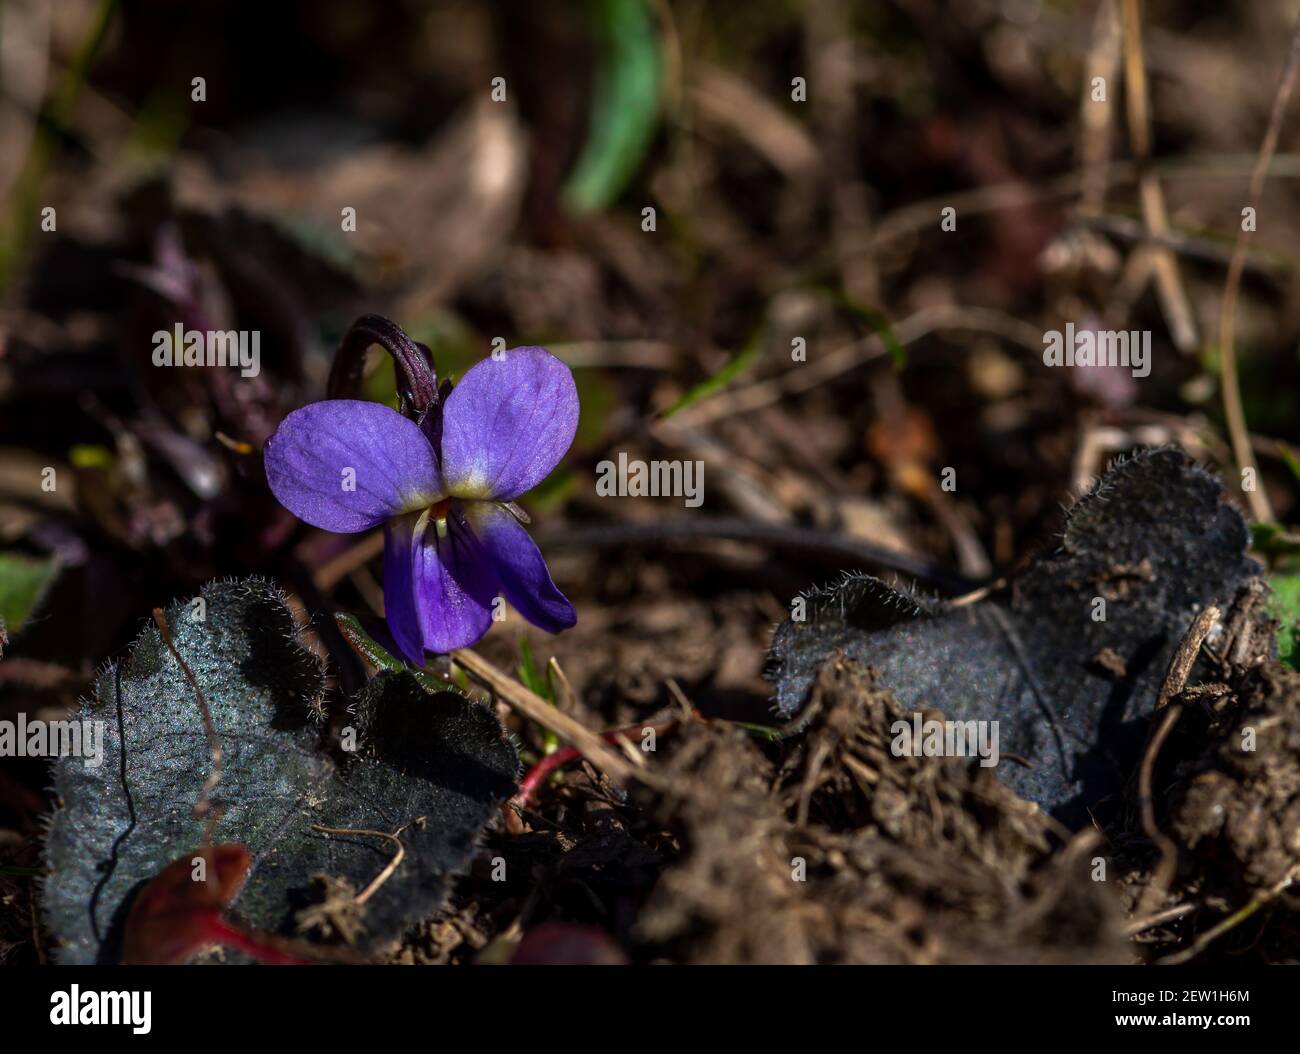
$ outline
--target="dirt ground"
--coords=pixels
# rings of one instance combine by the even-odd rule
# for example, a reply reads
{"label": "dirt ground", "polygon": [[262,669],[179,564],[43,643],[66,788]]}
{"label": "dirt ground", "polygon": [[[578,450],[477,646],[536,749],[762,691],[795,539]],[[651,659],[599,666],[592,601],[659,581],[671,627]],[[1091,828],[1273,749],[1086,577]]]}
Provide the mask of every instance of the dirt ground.
{"label": "dirt ground", "polygon": [[[383,613],[379,535],[333,535],[302,524],[270,494],[260,452],[288,412],[324,397],[335,347],[359,315],[382,314],[431,349],[441,378],[458,378],[496,346],[543,345],[573,369],[582,410],[575,442],[555,473],[519,503],[578,624],[549,636],[512,612],[473,649],[486,662],[592,734],[627,728],[629,779],[584,750],[491,812],[438,912],[366,955],[386,962],[955,963],[1289,963],[1300,953],[1300,674],[1292,667],[1300,490],[1299,109],[1286,74],[1297,5],[1104,0],[1040,2],[601,0],[586,4],[305,0],[275,4],[10,0],[0,11],[0,611],[0,721],[71,715],[161,608],[219,579],[267,578],[284,591],[326,673],[317,716],[333,736],[377,663],[349,643],[336,613],[375,627]],[[899,756],[895,723],[975,713],[953,670],[991,662],[991,641],[1040,677],[1017,690],[1062,701],[1080,684],[1130,709],[1066,725],[1117,761],[1106,789],[1067,813],[1023,790],[1042,757]],[[60,937],[42,902],[50,818],[60,806],[46,758],[0,757],[0,963],[55,961]],[[1222,504],[1170,506],[1155,488],[1123,499],[1139,540],[1093,581],[1032,576],[1070,544],[1065,514],[1117,458],[1181,450],[1223,488]],[[832,591],[840,616],[789,708],[771,643],[805,598],[858,572],[875,578],[868,600]],[[260,333],[261,371],[158,369],[149,335],[178,323]],[[367,919],[357,884],[324,871],[281,937],[334,950],[354,947]],[[525,774],[570,739],[485,682],[429,662],[502,720]],[[677,496],[604,496],[597,480],[618,457],[701,464],[702,504]],[[915,650],[911,618],[962,620],[978,607],[990,620],[947,640],[933,687],[883,662],[882,636]],[[1046,364],[1048,336],[1067,328],[1147,340],[1149,366]],[[1121,618],[1101,646],[1091,611],[1050,605],[1069,591],[1144,613],[1160,638],[1146,651]],[[393,364],[376,348],[366,367],[363,396],[394,403]],[[1087,655],[1057,647],[1077,617]],[[1208,574],[1228,545],[1233,570]]]}

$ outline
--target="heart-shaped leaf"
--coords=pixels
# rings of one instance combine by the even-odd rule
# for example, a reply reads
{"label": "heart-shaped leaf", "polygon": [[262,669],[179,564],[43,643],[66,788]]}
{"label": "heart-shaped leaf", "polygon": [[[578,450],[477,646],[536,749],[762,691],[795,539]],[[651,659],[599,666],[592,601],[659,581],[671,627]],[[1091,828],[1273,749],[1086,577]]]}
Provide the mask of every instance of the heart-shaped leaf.
{"label": "heart-shaped leaf", "polygon": [[1179,451],[1159,448],[1117,464],[1074,506],[1057,550],[1043,556],[1012,586],[975,604],[956,606],[910,597],[866,576],[849,576],[839,585],[809,594],[806,621],[787,620],[774,635],[767,671],[776,683],[776,707],[783,716],[795,719],[822,663],[838,650],[882,670],[882,680],[908,708],[935,707],[950,721],[998,721],[1001,778],[1021,796],[1036,801],[1068,823],[1084,822],[1090,809],[1122,787],[1140,755],[1154,701],[1175,649],[1195,613],[1212,602],[1227,610],[1259,566],[1245,555],[1250,535],[1239,511],[1222,502],[1220,483]]}
{"label": "heart-shaped leaf", "polygon": [[[360,910],[363,948],[393,937],[440,907],[455,875],[466,866],[480,831],[514,789],[518,758],[493,712],[452,691],[429,694],[408,674],[384,673],[369,682],[354,702],[351,722],[334,742],[312,714],[325,685],[321,663],[302,645],[292,615],[274,587],[257,580],[211,583],[197,601],[173,604],[164,617],[174,645],[202,691],[223,757],[207,818],[194,816],[194,806],[214,770],[213,754],[196,691],[156,627],[139,636],[128,660],[107,667],[79,717],[102,723],[103,762],[65,756],[55,764],[55,784],[62,804],[48,833],[45,907],[64,962],[117,961],[127,915],[141,886],[209,838],[246,847],[252,864],[232,909],[249,925],[292,935],[297,913],[315,901],[313,877],[323,872],[365,895]],[[206,831],[211,815],[220,816],[213,831]]]}

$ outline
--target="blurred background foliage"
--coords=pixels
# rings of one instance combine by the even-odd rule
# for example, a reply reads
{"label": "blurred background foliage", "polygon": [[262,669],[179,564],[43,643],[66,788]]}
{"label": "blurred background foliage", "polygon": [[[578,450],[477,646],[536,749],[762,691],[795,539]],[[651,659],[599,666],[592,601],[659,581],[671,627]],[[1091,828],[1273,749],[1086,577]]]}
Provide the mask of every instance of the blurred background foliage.
{"label": "blurred background foliage", "polygon": [[[1119,0],[750,0],[584,0],[562,3],[456,0],[5,0],[0,15],[0,602],[17,666],[0,679],[0,712],[68,705],[102,659],[127,645],[149,610],[219,575],[265,573],[287,585],[306,611],[377,612],[377,548],[303,528],[269,497],[257,451],[286,412],[322,396],[334,344],[359,313],[385,313],[434,349],[440,374],[456,377],[499,342],[545,345],[575,367],[583,414],[575,450],[530,503],[558,581],[579,607],[580,627],[556,640],[497,632],[487,642],[535,679],[554,653],[579,697],[611,728],[662,702],[670,676],[700,705],[765,720],[762,649],[793,593],[850,565],[892,577],[980,581],[1011,570],[1059,524],[1060,506],[1117,453],[1172,442],[1238,480],[1222,417],[1216,326],[1231,246],[1299,4],[1157,0],[1141,5],[1144,120],[1131,112]],[[1295,552],[1300,324],[1297,115],[1287,111],[1258,212],[1236,314],[1237,367],[1271,521],[1259,526],[1260,551],[1285,575]],[[706,517],[821,532],[817,551],[717,540],[703,527],[667,561],[652,551],[654,525],[692,515],[677,500],[595,500],[595,465],[617,453],[706,461]],[[261,374],[154,368],[149,334],[175,325],[260,331]],[[1151,331],[1153,372],[1044,368],[1041,335],[1072,320],[1079,327]],[[43,776],[33,764],[0,797],[2,815],[26,823]],[[366,395],[392,401],[392,368],[376,351]],[[1167,221],[1156,231],[1140,188],[1143,177],[1157,182]],[[599,531],[632,525],[640,543],[617,546]],[[1297,591],[1279,590],[1279,615],[1294,620]],[[950,466],[957,491],[936,485]]]}

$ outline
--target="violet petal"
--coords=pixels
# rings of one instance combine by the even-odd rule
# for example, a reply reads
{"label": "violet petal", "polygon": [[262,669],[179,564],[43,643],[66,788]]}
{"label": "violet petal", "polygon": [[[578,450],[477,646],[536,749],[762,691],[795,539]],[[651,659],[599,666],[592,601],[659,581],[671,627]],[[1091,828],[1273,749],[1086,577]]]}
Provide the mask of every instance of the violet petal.
{"label": "violet petal", "polygon": [[499,583],[491,565],[468,530],[451,515],[442,530],[431,521],[415,554],[414,576],[422,627],[423,647],[430,651],[444,653],[457,648],[471,646],[484,636],[492,621],[492,603],[499,593]]}
{"label": "violet petal", "polygon": [[329,400],[307,405],[289,414],[265,445],[264,460],[268,482],[278,501],[306,523],[339,534],[366,530],[396,515],[431,505],[443,496],[434,452],[418,425],[379,403],[351,400]]}
{"label": "violet petal", "polygon": [[417,560],[429,519],[423,512],[412,512],[389,520],[386,525],[383,570],[384,612],[389,629],[402,654],[416,666],[424,666],[423,619],[420,607],[421,592],[417,587]]}
{"label": "violet petal", "polygon": [[576,612],[554,583],[541,553],[526,531],[509,512],[497,505],[485,502],[467,503],[466,515],[486,558],[490,561],[507,599],[528,622],[554,634],[576,624]]}
{"label": "violet petal", "polygon": [[569,367],[541,347],[521,347],[506,351],[501,359],[485,359],[471,368],[447,398],[443,414],[442,451],[443,476],[450,494],[473,499],[513,500],[544,480],[569,449],[577,428],[579,405],[576,387]]}

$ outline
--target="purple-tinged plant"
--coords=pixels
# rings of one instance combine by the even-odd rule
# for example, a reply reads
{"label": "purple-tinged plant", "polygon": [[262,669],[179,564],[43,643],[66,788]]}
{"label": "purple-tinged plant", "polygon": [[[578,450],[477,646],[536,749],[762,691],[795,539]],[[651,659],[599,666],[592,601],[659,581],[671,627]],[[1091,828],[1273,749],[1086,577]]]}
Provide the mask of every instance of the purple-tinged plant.
{"label": "purple-tinged plant", "polygon": [[[522,514],[512,502],[544,479],[566,453],[576,432],[579,404],[570,368],[541,347],[519,347],[475,364],[455,387],[438,387],[430,353],[385,318],[366,315],[351,328],[336,356],[327,399],[289,413],[264,448],[269,486],[281,504],[307,523],[335,533],[354,533],[385,524],[384,597],[388,627],[403,655],[422,666],[425,651],[444,652],[478,642],[491,624],[493,601],[500,592],[530,622],[552,633],[575,624],[575,611],[553,582],[541,554],[521,524]],[[359,381],[364,350],[372,343],[382,344],[398,362],[401,413],[377,403],[335,397]]]}

